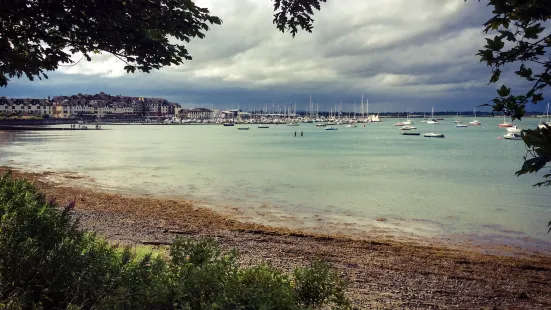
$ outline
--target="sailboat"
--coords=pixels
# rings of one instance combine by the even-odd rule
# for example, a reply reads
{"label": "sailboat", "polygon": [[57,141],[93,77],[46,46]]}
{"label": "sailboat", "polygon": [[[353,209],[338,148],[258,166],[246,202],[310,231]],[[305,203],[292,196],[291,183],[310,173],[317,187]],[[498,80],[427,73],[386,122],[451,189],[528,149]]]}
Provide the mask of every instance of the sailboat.
{"label": "sailboat", "polygon": [[538,123],[538,128],[541,129],[547,128],[546,125],[549,126],[551,126],[551,123],[549,121],[549,107],[550,107],[549,103],[548,103],[546,111],[546,121],[542,122],[541,121],[539,125]]}
{"label": "sailboat", "polygon": [[425,114],[424,112],[423,114],[423,120],[421,120],[421,123],[426,123],[427,121]]}
{"label": "sailboat", "polygon": [[428,124],[439,124],[439,122],[434,119],[434,107],[432,107],[431,114],[431,119],[426,122]]}
{"label": "sailboat", "polygon": [[459,112],[458,115],[458,119],[453,123],[456,123],[455,127],[460,128],[464,128],[469,126],[465,124],[462,124]]}
{"label": "sailboat", "polygon": [[505,117],[506,117],[504,113],[503,118],[503,123],[499,124],[498,123],[498,127],[502,128],[506,128],[511,127],[514,125],[510,123],[507,123]]}
{"label": "sailboat", "polygon": [[482,124],[477,120],[476,119],[476,109],[477,108],[473,109],[474,117],[472,121],[468,123],[470,124],[469,125],[479,126]]}
{"label": "sailboat", "polygon": [[407,113],[407,117],[406,121],[402,122],[404,126],[405,125],[413,125],[414,123],[413,121],[409,120],[409,110]]}
{"label": "sailboat", "polygon": [[457,119],[453,122],[456,124],[457,124],[461,123],[459,113],[457,113]]}

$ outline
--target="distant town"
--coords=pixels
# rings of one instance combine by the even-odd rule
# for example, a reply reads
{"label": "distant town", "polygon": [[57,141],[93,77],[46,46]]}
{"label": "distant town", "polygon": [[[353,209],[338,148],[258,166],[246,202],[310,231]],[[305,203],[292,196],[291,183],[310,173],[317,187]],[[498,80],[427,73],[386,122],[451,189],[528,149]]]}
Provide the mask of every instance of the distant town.
{"label": "distant town", "polygon": [[[0,97],[0,119],[26,118],[43,119],[48,118],[81,120],[90,122],[97,121],[115,122],[136,121],[161,122],[191,120],[198,120],[210,122],[231,121],[244,120],[254,118],[296,118],[300,117],[311,118],[356,118],[369,117],[367,110],[362,107],[361,112],[340,111],[337,107],[328,111],[319,111],[318,107],[312,104],[307,111],[296,111],[296,105],[291,104],[270,107],[266,105],[262,108],[244,112],[240,109],[222,110],[213,110],[201,107],[193,108],[182,108],[180,104],[171,102],[162,98],[147,98],[116,95],[114,96],[101,92],[95,95],[79,94],[68,96],[55,96],[42,99],[32,98],[14,98]],[[406,113],[389,112],[385,113],[377,113],[377,117],[386,118],[405,117]],[[434,112],[435,116],[455,115],[461,112],[453,111]],[[413,118],[424,117],[427,112],[411,112],[408,117]],[[480,112],[476,115],[483,116],[495,116],[493,112]],[[462,115],[470,115],[473,111],[463,111]]]}

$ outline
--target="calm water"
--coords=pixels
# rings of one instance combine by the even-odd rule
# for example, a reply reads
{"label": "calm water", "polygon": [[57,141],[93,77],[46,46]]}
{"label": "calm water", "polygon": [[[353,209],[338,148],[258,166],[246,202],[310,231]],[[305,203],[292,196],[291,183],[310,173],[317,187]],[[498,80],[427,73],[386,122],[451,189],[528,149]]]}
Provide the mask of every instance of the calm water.
{"label": "calm water", "polygon": [[[233,208],[243,216],[267,223],[284,223],[322,230],[334,229],[338,223],[348,223],[350,231],[381,227],[387,228],[387,232],[448,238],[490,239],[512,244],[529,240],[536,247],[550,249],[551,236],[546,234],[546,224],[551,218],[550,189],[531,187],[542,175],[515,177],[514,172],[520,168],[525,151],[522,141],[497,140],[506,132],[496,126],[503,120],[482,118],[483,127],[455,128],[450,118],[435,126],[416,122],[419,132],[444,132],[446,139],[431,139],[420,136],[401,136],[393,125],[397,120],[349,128],[340,125],[338,131],[326,131],[311,124],[302,124],[298,127],[271,125],[269,129],[259,129],[253,124],[250,131],[238,131],[237,127],[207,126],[106,126],[104,131],[87,131],[0,133],[0,164],[35,170],[74,171],[93,177],[101,186],[119,191],[191,198],[204,201],[214,208]],[[524,128],[535,127],[537,120],[527,119],[519,124]],[[386,222],[377,222],[376,218],[386,218]]]}

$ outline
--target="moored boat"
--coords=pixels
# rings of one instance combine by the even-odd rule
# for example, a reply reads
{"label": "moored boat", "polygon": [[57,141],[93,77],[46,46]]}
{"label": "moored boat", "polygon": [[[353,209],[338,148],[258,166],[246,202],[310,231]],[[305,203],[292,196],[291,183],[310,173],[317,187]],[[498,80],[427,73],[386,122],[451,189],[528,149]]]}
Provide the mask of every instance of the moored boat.
{"label": "moored boat", "polygon": [[503,123],[499,124],[498,123],[498,127],[502,128],[506,128],[513,127],[513,124],[509,123],[506,122],[505,115],[503,117]]}
{"label": "moored boat", "polygon": [[259,125],[258,128],[269,128],[269,125],[266,125],[262,124],[264,125]]}
{"label": "moored boat", "polygon": [[338,128],[330,126],[328,126],[323,129],[325,130],[338,130]]}
{"label": "moored boat", "polygon": [[420,133],[418,132],[410,132],[404,131],[406,132],[401,132],[401,135],[407,135],[416,136],[420,136]]}
{"label": "moored boat", "polygon": [[522,132],[522,129],[515,125],[516,126],[514,126],[507,128],[506,129],[508,133],[512,133],[519,134]]}
{"label": "moored boat", "polygon": [[445,137],[444,134],[439,133],[435,133],[431,132],[432,133],[427,133],[423,135],[424,137],[437,138],[443,138]]}
{"label": "moored boat", "polygon": [[510,132],[509,132],[503,136],[505,137],[503,138],[510,140],[522,140],[522,136],[519,134],[514,133]]}
{"label": "moored boat", "polygon": [[239,127],[236,129],[241,130],[249,130],[249,127]]}

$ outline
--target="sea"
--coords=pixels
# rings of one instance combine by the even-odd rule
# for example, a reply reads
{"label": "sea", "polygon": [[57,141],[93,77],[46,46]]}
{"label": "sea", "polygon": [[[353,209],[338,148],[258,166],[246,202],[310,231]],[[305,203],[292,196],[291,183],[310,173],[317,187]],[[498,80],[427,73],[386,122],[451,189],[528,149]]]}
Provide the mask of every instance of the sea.
{"label": "sea", "polygon": [[[487,249],[491,245],[520,247],[538,251],[551,251],[551,235],[547,233],[551,214],[551,188],[531,186],[542,179],[542,173],[516,177],[515,173],[521,167],[527,152],[523,142],[502,139],[506,131],[498,126],[503,118],[478,118],[483,125],[457,129],[451,117],[436,124],[425,124],[415,119],[415,125],[422,136],[402,136],[398,128],[393,126],[397,119],[388,119],[384,122],[363,124],[350,128],[340,124],[337,131],[327,131],[312,124],[303,123],[298,126],[272,125],[268,128],[259,128],[254,124],[229,127],[218,125],[103,125],[103,130],[0,132],[0,164],[34,172],[48,171],[73,173],[86,177],[88,187],[127,194],[144,195],[194,200],[197,204],[249,221],[322,233],[333,233],[364,237],[378,236],[446,242],[455,244],[470,243]],[[539,120],[526,118],[517,124],[522,128],[535,128]],[[443,133],[446,138],[425,138],[422,134],[429,132]],[[68,179],[79,186],[81,181]],[[248,126],[251,130],[237,130]]]}

